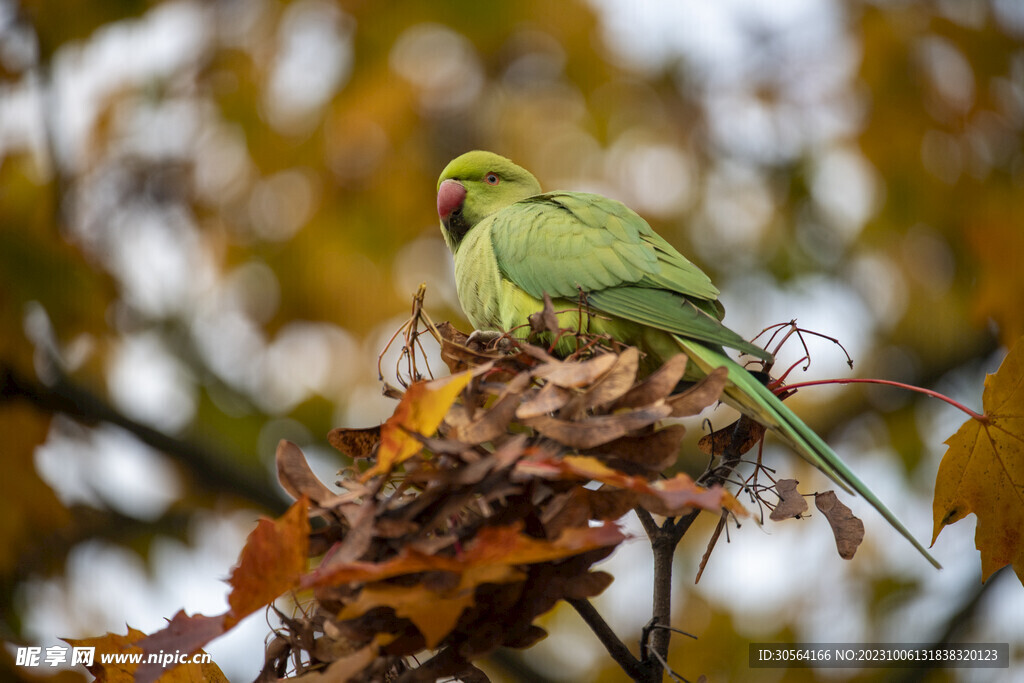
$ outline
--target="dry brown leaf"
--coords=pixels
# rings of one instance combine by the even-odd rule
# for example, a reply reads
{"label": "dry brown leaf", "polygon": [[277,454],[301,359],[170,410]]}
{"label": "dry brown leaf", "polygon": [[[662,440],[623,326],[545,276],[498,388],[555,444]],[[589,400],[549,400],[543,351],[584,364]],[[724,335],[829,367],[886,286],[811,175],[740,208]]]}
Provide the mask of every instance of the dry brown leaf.
{"label": "dry brown leaf", "polygon": [[502,645],[509,648],[524,649],[530,647],[546,637],[547,633],[544,629],[534,625],[530,625],[519,633],[515,634],[511,637],[506,635],[502,641]]}
{"label": "dry brown leaf", "polygon": [[851,510],[839,500],[832,490],[815,495],[815,505],[826,517],[834,533],[838,552],[843,559],[852,559],[864,536],[864,526],[862,521],[853,515]]}
{"label": "dry brown leaf", "polygon": [[502,441],[495,452],[488,455],[457,470],[451,478],[452,483],[464,485],[475,484],[482,480],[486,475],[493,471],[503,469],[514,463],[521,455],[528,438],[526,434],[516,434]]}
{"label": "dry brown leaf", "polygon": [[531,344],[527,344],[522,346],[520,350],[522,357],[527,358],[547,364],[559,365],[563,362],[540,347]]}
{"label": "dry brown leaf", "polygon": [[556,535],[567,528],[584,526],[588,521],[590,514],[590,507],[584,497],[579,495],[580,487],[575,487],[570,490],[552,497],[542,509],[540,519],[547,535]]}
{"label": "dry brown leaf", "polygon": [[636,505],[638,498],[634,491],[605,487],[598,490],[592,490],[578,486],[555,497],[543,510],[541,520],[548,536],[556,536],[568,528],[585,526],[590,520],[611,521],[618,520]]}
{"label": "dry brown leaf", "polygon": [[703,411],[706,407],[718,401],[727,381],[728,368],[722,367],[714,370],[692,387],[681,393],[669,397],[665,400],[672,408],[672,417],[686,417],[696,415]]}
{"label": "dry brown leaf", "polygon": [[573,581],[567,583],[568,590],[564,591],[563,597],[567,599],[584,599],[600,595],[612,583],[614,578],[611,574],[601,571],[586,572],[581,576],[575,577]]}
{"label": "dry brown leaf", "polygon": [[505,389],[502,394],[492,406],[484,411],[481,416],[462,425],[455,426],[450,437],[466,444],[478,444],[491,441],[506,432],[509,424],[515,416],[517,409],[520,403],[522,393],[530,383],[531,379],[528,373],[520,373],[505,385]]}
{"label": "dry brown leaf", "polygon": [[612,408],[625,408],[649,405],[670,395],[684,375],[688,360],[687,356],[679,353],[668,360],[642,382],[633,387],[627,392],[614,404]]}
{"label": "dry brown leaf", "polygon": [[582,362],[573,361],[559,362],[549,362],[539,366],[533,370],[533,376],[538,379],[543,379],[549,382],[565,388],[577,388],[590,385],[607,372],[617,363],[618,355],[607,353]]}
{"label": "dry brown leaf", "polygon": [[557,335],[560,331],[558,319],[553,307],[553,303],[547,292],[543,292],[543,306],[542,310],[528,316],[528,320],[531,331],[535,333],[542,333],[547,332]]}
{"label": "dry brown leaf", "polygon": [[581,487],[573,490],[585,502],[589,509],[589,520],[614,521],[619,519],[637,505],[637,497],[634,491],[604,487],[595,491]]}
{"label": "dry brown leaf", "polygon": [[542,434],[572,448],[583,449],[593,448],[623,436],[634,430],[648,426],[670,415],[671,409],[668,405],[663,404],[626,412],[589,418],[578,421],[570,421],[544,416],[522,420],[525,425],[532,427]]}
{"label": "dry brown leaf", "polygon": [[707,455],[721,456],[729,452],[740,454],[745,453],[759,443],[765,435],[765,427],[742,414],[739,419],[727,426],[704,436],[698,441],[698,448]]}
{"label": "dry brown leaf", "polygon": [[780,521],[792,518],[798,518],[809,508],[806,499],[797,490],[798,481],[791,479],[781,479],[776,482],[775,489],[781,500],[772,511],[769,518],[774,521]]}
{"label": "dry brown leaf", "polygon": [[328,566],[334,563],[346,563],[362,557],[370,547],[374,534],[377,530],[373,522],[377,509],[377,503],[373,498],[369,498],[356,509],[349,520],[349,526],[340,542],[333,546],[322,561],[320,566]]}
{"label": "dry brown leaf", "polygon": [[441,336],[443,341],[451,342],[465,347],[469,337],[470,336],[455,328],[448,320],[436,325],[435,328]]}
{"label": "dry brown leaf", "polygon": [[584,392],[572,400],[566,408],[572,415],[608,404],[622,397],[634,384],[639,366],[639,351],[634,347],[627,347],[622,353],[618,355],[617,360],[610,370],[596,381]]}
{"label": "dry brown leaf", "polygon": [[568,402],[572,395],[570,391],[551,383],[547,383],[520,404],[516,411],[516,417],[522,420],[549,414],[561,408]]}
{"label": "dry brown leaf", "polygon": [[707,489],[699,486],[686,474],[680,473],[669,479],[659,480],[652,484],[650,492],[640,494],[641,505],[655,514],[666,516],[675,516],[689,511],[695,508],[716,512],[726,509],[738,516],[749,517],[749,512],[732,494],[717,484]]}
{"label": "dry brown leaf", "polygon": [[642,471],[653,473],[662,471],[677,460],[681,445],[686,433],[686,428],[680,424],[673,424],[649,433],[621,437],[615,440],[587,450],[592,453],[602,455],[604,459],[613,458],[619,461],[614,464],[618,469],[629,470],[627,474]]}
{"label": "dry brown leaf", "polygon": [[441,349],[441,357],[453,375],[502,356],[501,352],[491,352],[472,349],[469,346],[469,337],[455,328],[448,321],[435,326],[442,338]]}
{"label": "dry brown leaf", "polygon": [[369,644],[332,661],[325,670],[309,672],[301,676],[302,683],[346,683],[369,667],[377,657],[381,647],[395,638],[392,634],[382,633],[376,635]]}
{"label": "dry brown leaf", "polygon": [[304,455],[297,445],[287,440],[281,440],[278,444],[275,457],[279,482],[288,494],[294,499],[298,499],[303,496],[320,505],[321,501],[336,499],[337,495],[319,480],[309,467]]}

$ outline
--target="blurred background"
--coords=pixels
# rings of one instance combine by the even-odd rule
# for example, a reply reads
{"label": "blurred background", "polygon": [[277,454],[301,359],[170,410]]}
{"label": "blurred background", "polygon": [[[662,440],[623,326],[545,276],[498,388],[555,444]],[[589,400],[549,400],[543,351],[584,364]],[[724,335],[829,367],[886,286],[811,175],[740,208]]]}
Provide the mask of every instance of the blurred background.
{"label": "blurred background", "polygon": [[[811,366],[790,379],[874,376],[931,387],[980,409],[983,382],[1024,328],[1024,4],[1013,0],[570,1],[526,0],[517,3],[294,0],[147,1],[143,0],[0,0],[0,463],[1,679],[84,680],[78,671],[14,666],[15,645],[54,646],[63,638],[159,629],[179,609],[215,615],[227,608],[225,579],[258,515],[280,513],[286,502],[273,477],[273,447],[283,437],[299,443],[327,482],[345,461],[325,444],[329,428],[376,425],[394,409],[377,380],[377,355],[407,315],[416,285],[426,281],[429,314],[465,330],[435,212],[435,179],[450,158],[475,147],[500,152],[533,171],[546,188],[597,191],[627,202],[720,285],[729,325],[747,336],[788,319],[842,341],[855,366],[831,342],[810,341]],[[692,582],[715,520],[694,526],[677,555],[675,626],[699,637],[675,639],[671,664],[690,680],[892,680],[893,671],[747,669],[747,642],[1009,642],[1017,666],[1024,664],[1024,593],[1005,570],[982,589],[972,516],[943,532],[934,549],[945,570],[936,573],[861,500],[846,498],[867,527],[867,539],[852,562],[840,560],[824,518],[741,526],[720,542],[699,585]],[[923,540],[931,538],[931,494],[944,443],[965,417],[943,403],[895,390],[847,386],[805,389],[790,402]],[[495,680],[625,680],[572,610],[559,608],[542,621],[552,636],[529,651],[504,654],[484,665]],[[633,646],[649,617],[650,551],[636,522],[624,521],[637,536],[604,564],[617,580],[596,603],[624,640]],[[251,680],[262,666],[267,620],[259,613],[208,649],[231,680]],[[829,489],[825,480],[770,444],[765,458],[808,491]],[[906,679],[1004,681],[1006,670],[962,670]],[[791,342],[779,369],[804,355]]]}

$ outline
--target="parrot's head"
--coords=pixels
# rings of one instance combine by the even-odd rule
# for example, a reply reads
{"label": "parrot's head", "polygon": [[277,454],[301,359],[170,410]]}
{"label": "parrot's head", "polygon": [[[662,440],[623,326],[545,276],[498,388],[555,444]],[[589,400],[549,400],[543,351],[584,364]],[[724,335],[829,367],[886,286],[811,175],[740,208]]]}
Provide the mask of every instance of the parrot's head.
{"label": "parrot's head", "polygon": [[505,157],[487,151],[471,151],[452,160],[441,173],[437,189],[437,208],[442,227],[443,235],[450,249],[454,250],[469,230],[486,217],[516,202],[541,192],[540,185],[534,176]]}

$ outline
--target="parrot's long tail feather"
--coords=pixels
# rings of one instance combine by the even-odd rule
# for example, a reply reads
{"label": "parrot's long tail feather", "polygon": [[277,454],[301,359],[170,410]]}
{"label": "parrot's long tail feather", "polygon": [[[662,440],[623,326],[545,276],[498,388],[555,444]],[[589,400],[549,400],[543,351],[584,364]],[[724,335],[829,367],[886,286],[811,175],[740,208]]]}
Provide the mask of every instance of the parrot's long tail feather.
{"label": "parrot's long tail feather", "polygon": [[726,387],[724,400],[751,418],[774,431],[795,449],[802,457],[822,471],[846,491],[861,495],[936,568],[942,567],[896,517],[849,468],[827,444],[766,387],[738,364],[723,354],[700,344],[677,338],[685,353],[705,374],[721,366],[727,367],[731,386]]}

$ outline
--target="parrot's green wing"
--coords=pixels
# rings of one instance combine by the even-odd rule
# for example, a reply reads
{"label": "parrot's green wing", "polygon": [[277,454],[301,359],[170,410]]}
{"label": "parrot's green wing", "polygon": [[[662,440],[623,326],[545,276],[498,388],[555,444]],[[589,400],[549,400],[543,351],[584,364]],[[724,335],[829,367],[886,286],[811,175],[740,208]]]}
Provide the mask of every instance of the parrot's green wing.
{"label": "parrot's green wing", "polygon": [[491,216],[487,221],[496,261],[503,276],[538,300],[545,294],[574,300],[582,292],[593,308],[627,320],[714,345],[732,348],[768,360],[772,356],[721,324],[722,309],[717,300],[718,292],[707,275],[668,244],[641,217],[621,203],[601,196],[583,193],[557,192],[526,198]]}

